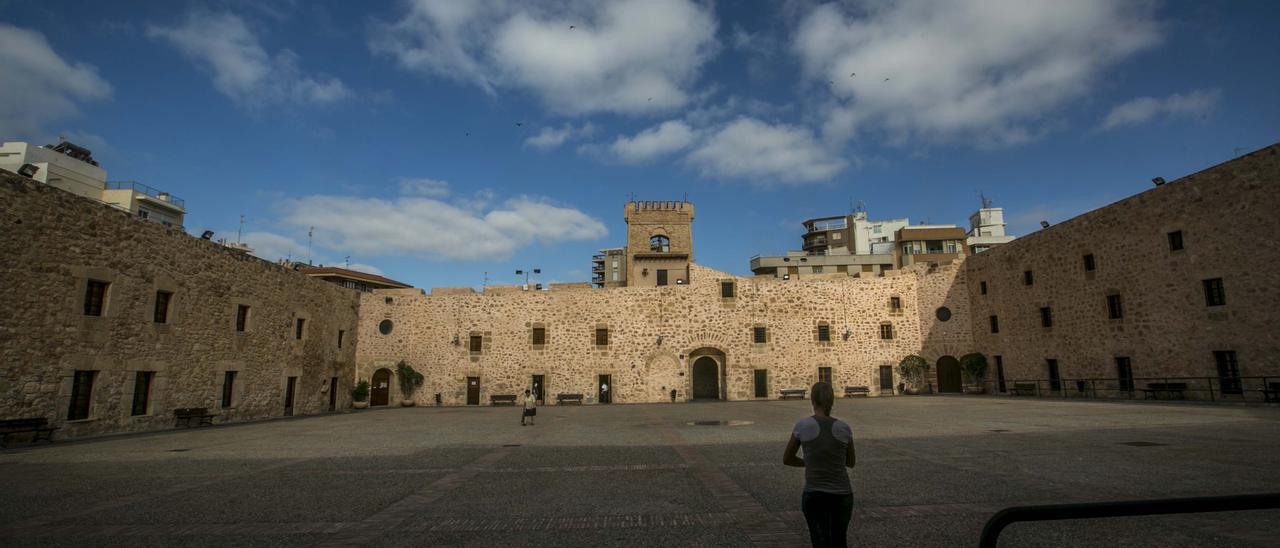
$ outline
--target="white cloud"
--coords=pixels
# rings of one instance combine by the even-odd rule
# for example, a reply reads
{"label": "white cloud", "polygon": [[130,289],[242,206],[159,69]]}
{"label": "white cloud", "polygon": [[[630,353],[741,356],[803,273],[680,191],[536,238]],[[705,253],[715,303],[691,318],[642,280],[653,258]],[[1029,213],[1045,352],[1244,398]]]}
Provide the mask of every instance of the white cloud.
{"label": "white cloud", "polygon": [[1173,94],[1165,98],[1145,97],[1136,98],[1116,106],[1107,114],[1100,126],[1100,130],[1108,130],[1123,126],[1145,123],[1159,116],[1170,117],[1195,117],[1207,115],[1213,111],[1221,96],[1220,90],[1211,89],[1209,90],[1198,90],[1185,94]]}
{"label": "white cloud", "polygon": [[640,163],[687,148],[694,142],[695,132],[688,124],[679,120],[671,120],[645,130],[631,137],[618,136],[609,148],[610,152],[621,161],[629,163]]}
{"label": "white cloud", "polygon": [[404,68],[473,85],[492,95],[500,88],[531,89],[549,109],[568,115],[605,111],[631,114],[664,111],[687,104],[690,89],[703,64],[717,52],[716,25],[711,9],[688,0],[616,0],[605,2],[574,2],[479,0],[468,2],[415,0],[396,22],[377,25],[369,44],[374,52],[390,55]]}
{"label": "white cloud", "polygon": [[588,122],[579,128],[567,123],[559,128],[547,126],[541,129],[539,133],[526,139],[523,145],[545,151],[560,147],[566,140],[588,137],[594,133],[596,127]]}
{"label": "white cloud", "polygon": [[537,242],[547,244],[573,240],[593,240],[606,236],[607,230],[602,222],[576,209],[556,205],[537,198],[523,197],[508,200],[499,207],[477,210],[428,198],[404,197],[392,200],[335,196],[309,196],[285,203],[284,224],[299,228],[315,226],[315,243],[329,249],[340,249],[364,256],[403,255],[461,260],[498,259],[507,257],[518,248]]}
{"label": "white cloud", "polygon": [[401,179],[400,184],[401,194],[440,198],[447,197],[450,193],[449,184],[445,181],[426,178],[418,178],[414,179]]}
{"label": "white cloud", "polygon": [[385,276],[384,272],[380,269],[374,266],[361,263],[352,263],[345,267],[351,270],[381,276]]}
{"label": "white cloud", "polygon": [[[305,243],[300,243],[290,237],[263,231],[254,231],[243,234],[242,241],[253,249],[253,255],[268,261],[276,261],[283,258],[291,258],[295,261],[306,261],[307,247]],[[224,232],[225,235],[231,232]]]}
{"label": "white cloud", "polygon": [[830,3],[812,9],[800,21],[792,46],[808,77],[830,93],[834,104],[828,109],[824,137],[838,144],[869,128],[880,129],[895,141],[958,142],[1001,145],[1026,141],[1041,133],[1043,120],[1056,109],[1092,91],[1103,70],[1160,41],[1151,2],[1113,2],[1106,0],[905,0],[901,2],[864,4],[860,16],[851,16],[841,7]]}
{"label": "white cloud", "polygon": [[243,107],[258,108],[275,104],[329,104],[349,97],[353,94],[340,79],[331,77],[314,77],[303,74],[298,67],[298,55],[285,48],[273,55],[267,52],[242,18],[230,13],[216,13],[192,10],[181,25],[173,27],[148,25],[147,37],[162,40],[176,47],[184,56],[212,72],[214,85],[217,90]]}
{"label": "white cloud", "polygon": [[829,179],[847,167],[847,161],[833,154],[820,143],[808,129],[782,124],[770,124],[753,118],[741,117],[719,129],[689,154],[686,160],[699,168],[704,176],[727,178],[743,178],[766,184],[777,182],[796,184]]}
{"label": "white cloud", "polygon": [[103,100],[109,98],[113,92],[110,84],[98,76],[95,67],[82,63],[70,63],[54,52],[43,34],[0,22],[0,136],[22,136],[33,138],[42,133],[45,123],[75,115],[78,111],[77,102]]}

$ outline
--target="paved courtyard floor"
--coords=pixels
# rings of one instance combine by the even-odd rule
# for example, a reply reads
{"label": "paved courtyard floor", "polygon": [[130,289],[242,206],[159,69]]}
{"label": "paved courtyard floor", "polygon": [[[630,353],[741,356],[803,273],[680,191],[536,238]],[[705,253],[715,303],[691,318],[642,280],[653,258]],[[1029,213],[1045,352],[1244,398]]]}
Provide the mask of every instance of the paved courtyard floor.
{"label": "paved courtyard floor", "polygon": [[[0,546],[322,545],[465,546],[525,545],[804,545],[808,541],[798,505],[804,472],[779,464],[792,423],[807,413],[807,401],[541,407],[536,427],[519,427],[517,408],[420,408],[386,409],[0,450]],[[985,521],[998,509],[1012,505],[1251,493],[1280,491],[1280,408],[1094,402],[937,396],[838,400],[834,413],[854,425],[858,460],[854,473],[856,504],[850,541],[861,546],[974,546]],[[1158,517],[1015,524],[1001,537],[1004,546],[1275,546],[1280,510]]]}

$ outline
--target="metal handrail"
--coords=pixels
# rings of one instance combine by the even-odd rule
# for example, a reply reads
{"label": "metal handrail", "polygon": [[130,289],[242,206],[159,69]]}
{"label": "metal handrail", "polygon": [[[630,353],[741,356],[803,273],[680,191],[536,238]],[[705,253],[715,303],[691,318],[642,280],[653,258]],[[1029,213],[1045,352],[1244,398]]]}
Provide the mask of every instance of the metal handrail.
{"label": "metal handrail", "polygon": [[185,201],[169,193],[136,181],[111,181],[106,183],[106,189],[126,189],[133,190],[177,206],[178,207],[185,209]]}
{"label": "metal handrail", "polygon": [[[1192,395],[1208,395],[1207,400],[1201,397],[1199,401],[1257,401],[1257,394],[1266,402],[1280,401],[1280,376],[1251,376],[1229,377],[1205,376],[1166,376],[1161,377],[1105,378],[1063,378],[1056,381],[1057,389],[1053,379],[1007,379],[1003,382],[1007,390],[1017,384],[1035,384],[1037,397],[1053,396],[1066,397],[1115,397],[1101,395],[1109,393],[1130,399],[1134,398],[1136,393],[1152,390],[1148,385],[1157,383],[1161,384],[1182,383],[1188,385],[1179,391]],[[991,380],[978,383],[991,392],[999,392],[999,380]]]}
{"label": "metal handrail", "polygon": [[1018,522],[1087,519],[1155,515],[1272,509],[1280,508],[1280,493],[1261,494],[1120,501],[1011,507],[999,511],[991,517],[983,527],[979,543],[979,548],[994,548],[1002,531],[1009,525]]}

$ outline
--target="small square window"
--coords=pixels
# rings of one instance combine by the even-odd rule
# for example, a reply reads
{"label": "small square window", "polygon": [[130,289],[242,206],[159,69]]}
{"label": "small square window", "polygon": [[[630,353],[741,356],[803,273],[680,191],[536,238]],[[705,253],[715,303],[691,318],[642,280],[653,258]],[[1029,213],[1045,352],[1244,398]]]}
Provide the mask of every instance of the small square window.
{"label": "small square window", "polygon": [[828,324],[819,324],[817,334],[818,341],[823,342],[830,342],[830,328]]}
{"label": "small square window", "polygon": [[1183,233],[1179,230],[1170,232],[1167,234],[1170,251],[1184,250]]}
{"label": "small square window", "polygon": [[1024,285],[1028,286],[1033,285],[1033,274],[1031,270],[1026,270],[1028,271],[1024,271]]}
{"label": "small square window", "polygon": [[1211,279],[1203,280],[1203,284],[1207,306],[1220,306],[1225,305],[1225,290],[1222,277]]}
{"label": "small square window", "polygon": [[1096,270],[1095,258],[1093,254],[1087,254],[1083,256],[1084,266],[1084,270],[1087,272],[1091,272]]}
{"label": "small square window", "polygon": [[170,302],[173,293],[168,291],[157,291],[155,301],[155,306],[153,319],[154,323],[163,324],[167,323]]}
{"label": "small square window", "polygon": [[880,338],[884,340],[889,340],[894,338],[893,327],[891,323],[882,323],[880,326]]}
{"label": "small square window", "polygon": [[726,299],[730,298],[734,298],[735,291],[734,282],[721,282],[721,297]]}
{"label": "small square window", "polygon": [[1053,323],[1051,307],[1041,307],[1040,310],[1040,314],[1042,327],[1052,327]]}
{"label": "small square window", "polygon": [[980,281],[980,294],[984,295],[988,294],[988,289],[987,282],[985,281]]}
{"label": "small square window", "polygon": [[84,306],[84,314],[87,316],[102,316],[103,312],[106,295],[109,283],[97,280],[88,280],[86,287]]}
{"label": "small square window", "polygon": [[597,328],[595,332],[595,344],[598,346],[608,346],[609,342],[609,332],[608,328]]}
{"label": "small square window", "polygon": [[471,335],[469,341],[469,348],[470,352],[474,353],[478,353],[482,352],[482,336],[478,335]]}
{"label": "small square window", "polygon": [[534,327],[532,330],[532,344],[536,346],[541,346],[546,344],[546,329],[543,327]]}
{"label": "small square window", "polygon": [[890,311],[894,313],[901,312],[902,306],[900,297],[895,296],[890,298]]}
{"label": "small square window", "polygon": [[1106,297],[1108,312],[1108,317],[1111,319],[1118,319],[1122,318],[1123,314],[1121,296],[1119,295],[1109,295]]}
{"label": "small square window", "polygon": [[754,327],[752,331],[753,337],[753,342],[756,344],[765,344],[767,341],[767,329],[764,327]]}

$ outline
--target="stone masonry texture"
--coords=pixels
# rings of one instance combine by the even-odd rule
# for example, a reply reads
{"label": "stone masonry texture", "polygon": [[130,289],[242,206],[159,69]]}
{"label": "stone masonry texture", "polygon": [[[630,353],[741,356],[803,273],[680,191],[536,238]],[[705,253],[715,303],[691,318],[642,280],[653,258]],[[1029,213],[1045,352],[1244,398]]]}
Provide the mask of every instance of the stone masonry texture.
{"label": "stone masonry texture", "polygon": [[[62,427],[59,437],[171,428],[174,407],[208,407],[222,423],[282,416],[288,377],[296,377],[295,415],[328,411],[331,377],[338,377],[336,409],[349,409],[351,385],[385,370],[390,374],[388,402],[466,405],[468,377],[479,378],[479,404],[488,406],[491,395],[520,394],[541,374],[548,403],[559,393],[580,393],[595,401],[601,375],[608,375],[614,403],[668,402],[673,388],[681,402],[692,398],[694,364],[705,357],[716,363],[720,399],[755,399],[756,370],[765,370],[768,399],[784,388],[808,388],[827,367],[838,393],[846,386],[865,386],[879,396],[879,370],[913,353],[932,365],[925,381],[937,384],[937,362],[979,350],[1002,363],[1008,381],[1047,378],[1046,359],[1057,359],[1062,379],[1116,378],[1115,357],[1130,357],[1135,377],[1217,376],[1213,351],[1235,351],[1242,376],[1280,375],[1280,289],[1275,231],[1280,223],[1280,144],[1143,192],[964,260],[935,265],[919,264],[878,277],[816,276],[798,280],[738,277],[691,263],[687,285],[598,289],[557,284],[548,291],[526,291],[519,287],[401,289],[359,294],[155,224],[137,221],[121,211],[20,177],[6,175],[0,185],[4,287],[0,291],[0,418],[43,417]],[[97,371],[89,420],[67,421],[74,371]],[[130,404],[137,371],[156,372],[148,413],[132,417]],[[110,282],[103,317],[86,317],[83,306],[87,280]],[[423,386],[401,395],[393,371],[402,360],[425,376]],[[170,321],[164,325],[152,322],[156,291],[173,291]],[[1202,280],[1222,278],[1227,304],[1207,307]],[[225,371],[238,371],[234,405],[220,409],[221,384]],[[238,305],[251,307],[247,333],[234,332]],[[1105,299],[1119,294],[1124,314],[1110,320]],[[1185,249],[1170,251],[1167,233],[1181,230]],[[1040,327],[1040,308],[1052,309],[1053,327]],[[608,345],[596,345],[596,329],[608,329]],[[294,338],[297,319],[306,320],[303,339]],[[534,328],[545,330],[545,344],[534,345]],[[765,328],[765,342],[754,342],[753,328]],[[893,339],[880,338],[883,324],[892,324]],[[1084,255],[1093,255],[1095,270],[1084,271]],[[722,298],[723,283],[733,284],[733,298]],[[998,317],[999,333],[990,331],[990,316]],[[480,351],[471,351],[471,337],[479,337]],[[1033,271],[1033,284],[1024,284],[1024,271]],[[830,341],[818,340],[823,323]]]}

